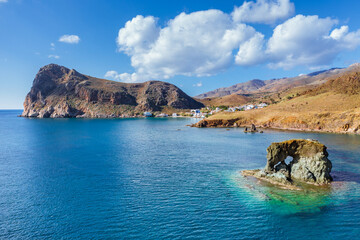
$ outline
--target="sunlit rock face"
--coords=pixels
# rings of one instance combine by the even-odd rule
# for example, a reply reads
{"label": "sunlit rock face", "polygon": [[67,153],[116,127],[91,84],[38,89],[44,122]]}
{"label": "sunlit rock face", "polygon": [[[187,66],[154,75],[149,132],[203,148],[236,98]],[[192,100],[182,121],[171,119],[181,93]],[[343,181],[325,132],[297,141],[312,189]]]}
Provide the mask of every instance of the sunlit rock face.
{"label": "sunlit rock face", "polygon": [[[332,178],[330,174],[332,166],[331,162],[328,158],[328,153],[326,150],[326,146],[314,140],[299,140],[293,140],[277,143],[272,143],[267,150],[267,164],[263,172],[270,174],[277,173],[282,173],[290,180],[299,180],[307,182],[322,184],[331,182]],[[294,159],[288,164],[285,163],[285,159],[289,156]]]}
{"label": "sunlit rock face", "polygon": [[169,83],[158,81],[150,81],[142,83],[125,83],[96,78],[82,74],[73,69],[72,70],[65,67],[54,64],[50,64],[41,68],[34,79],[32,88],[25,98],[24,105],[24,110],[21,116],[35,118],[72,118],[76,117],[95,118],[106,118],[133,117],[142,115],[144,111],[161,111],[165,108],[170,110],[185,109],[195,109],[205,107],[202,103],[198,102],[186,94],[180,89],[174,85]]}
{"label": "sunlit rock face", "polygon": [[[267,149],[267,164],[263,170],[246,170],[241,173],[246,176],[253,176],[273,183],[288,186],[292,186],[288,188],[298,189],[294,184],[294,182],[298,181],[315,184],[326,184],[331,182],[332,178],[330,174],[332,167],[332,163],[328,158],[328,154],[326,146],[314,140],[296,139],[277,143],[272,143]],[[285,161],[289,157],[294,158],[287,164]]]}

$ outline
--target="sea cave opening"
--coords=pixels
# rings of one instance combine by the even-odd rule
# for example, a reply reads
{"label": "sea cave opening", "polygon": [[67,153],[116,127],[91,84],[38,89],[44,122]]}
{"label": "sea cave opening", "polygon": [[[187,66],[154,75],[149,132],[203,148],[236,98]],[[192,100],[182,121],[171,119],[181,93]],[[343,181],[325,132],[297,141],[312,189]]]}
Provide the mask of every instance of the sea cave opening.
{"label": "sea cave opening", "polygon": [[[284,161],[287,166],[290,166],[290,164],[293,160],[293,157],[289,156],[288,155]],[[274,166],[275,169],[280,168],[282,167],[279,165],[283,164],[280,162],[278,163]]]}

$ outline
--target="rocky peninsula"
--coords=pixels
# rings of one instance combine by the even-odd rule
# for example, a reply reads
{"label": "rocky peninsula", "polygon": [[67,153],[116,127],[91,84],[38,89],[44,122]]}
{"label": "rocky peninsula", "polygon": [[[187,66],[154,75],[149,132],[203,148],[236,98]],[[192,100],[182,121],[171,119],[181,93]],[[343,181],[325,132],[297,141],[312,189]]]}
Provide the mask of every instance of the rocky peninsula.
{"label": "rocky peninsula", "polygon": [[[246,94],[248,103],[255,104],[262,102],[269,104],[265,108],[231,112],[221,111],[193,125],[197,127],[245,127],[253,124],[260,128],[267,128],[304,131],[341,133],[360,134],[360,64],[355,64],[346,69],[338,70],[333,70],[320,74],[311,74],[297,78],[288,78],[268,82],[270,89],[246,88]],[[224,94],[228,91],[220,91]]]}
{"label": "rocky peninsula", "polygon": [[[243,176],[252,176],[261,180],[263,180],[282,187],[288,189],[300,190],[299,183],[306,183],[318,185],[328,184],[333,180],[330,174],[332,168],[332,164],[328,157],[327,147],[315,140],[294,139],[288,141],[273,143],[267,148],[267,162],[264,169],[250,170],[245,170],[241,172]],[[288,164],[285,161],[288,156],[293,158]]]}
{"label": "rocky peninsula", "polygon": [[24,110],[21,116],[25,117],[40,118],[72,118],[76,117],[89,118],[108,118],[131,117],[139,116],[146,111],[161,111],[165,109],[171,110],[200,108],[204,105],[190,97],[177,87],[169,83],[158,81],[150,81],[142,83],[123,83],[96,78],[82,74],[73,69],[69,69],[65,67],[54,64],[50,64],[41,68],[34,79],[32,88],[25,98],[24,106]]}

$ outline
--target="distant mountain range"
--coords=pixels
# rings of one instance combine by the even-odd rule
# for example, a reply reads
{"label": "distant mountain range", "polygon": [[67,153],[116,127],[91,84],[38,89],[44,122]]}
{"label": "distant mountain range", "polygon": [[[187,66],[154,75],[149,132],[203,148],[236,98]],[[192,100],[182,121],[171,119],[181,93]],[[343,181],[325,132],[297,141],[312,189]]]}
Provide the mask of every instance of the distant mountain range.
{"label": "distant mountain range", "polygon": [[161,111],[165,109],[172,111],[179,109],[185,109],[200,108],[204,105],[190,97],[177,87],[169,83],[158,81],[150,81],[142,83],[123,83],[96,78],[82,74],[73,69],[71,70],[65,67],[54,64],[50,64],[41,68],[34,79],[32,88],[25,98],[24,109],[22,116],[26,117],[47,118],[66,118],[75,117],[98,118],[132,117],[141,115],[145,111]]}
{"label": "distant mountain range", "polygon": [[314,72],[305,75],[301,75],[296,77],[275,79],[267,80],[262,80],[256,79],[241,83],[236,84],[229,87],[219,88],[196,96],[194,97],[198,99],[213,98],[217,98],[226,96],[234,94],[241,95],[247,94],[266,93],[270,93],[282,91],[291,88],[308,85],[317,85],[323,83],[327,79],[340,73],[348,71],[355,67],[356,67],[360,64],[355,64],[347,68],[334,68],[326,70]]}

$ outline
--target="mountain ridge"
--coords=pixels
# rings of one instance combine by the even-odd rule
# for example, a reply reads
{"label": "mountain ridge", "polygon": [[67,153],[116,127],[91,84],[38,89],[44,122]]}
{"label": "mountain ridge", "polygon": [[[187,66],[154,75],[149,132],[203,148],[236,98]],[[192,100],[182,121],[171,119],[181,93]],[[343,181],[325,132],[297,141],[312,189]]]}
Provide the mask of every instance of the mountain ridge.
{"label": "mountain ridge", "polygon": [[198,102],[186,94],[180,89],[174,85],[166,82],[156,81],[150,81],[142,83],[124,83],[101,79],[82,74],[73,69],[54,64],[50,64],[41,68],[35,77],[31,90],[27,95],[24,102],[24,110],[21,116],[25,117],[48,118],[62,118],[79,117],[94,118],[131,117],[140,115],[145,111],[160,111],[165,108],[180,109],[200,108],[204,105]]}
{"label": "mountain ridge", "polygon": [[232,85],[233,86],[219,88],[205,93],[200,94],[194,97],[198,99],[222,97],[233,94],[251,94],[265,92],[276,92],[290,88],[312,84],[321,84],[324,79],[346,71],[348,71],[354,68],[358,68],[360,64],[355,63],[347,68],[333,68],[325,70],[318,71],[307,74],[301,75],[294,77],[288,77],[273,79],[265,80],[255,79],[248,81]]}

